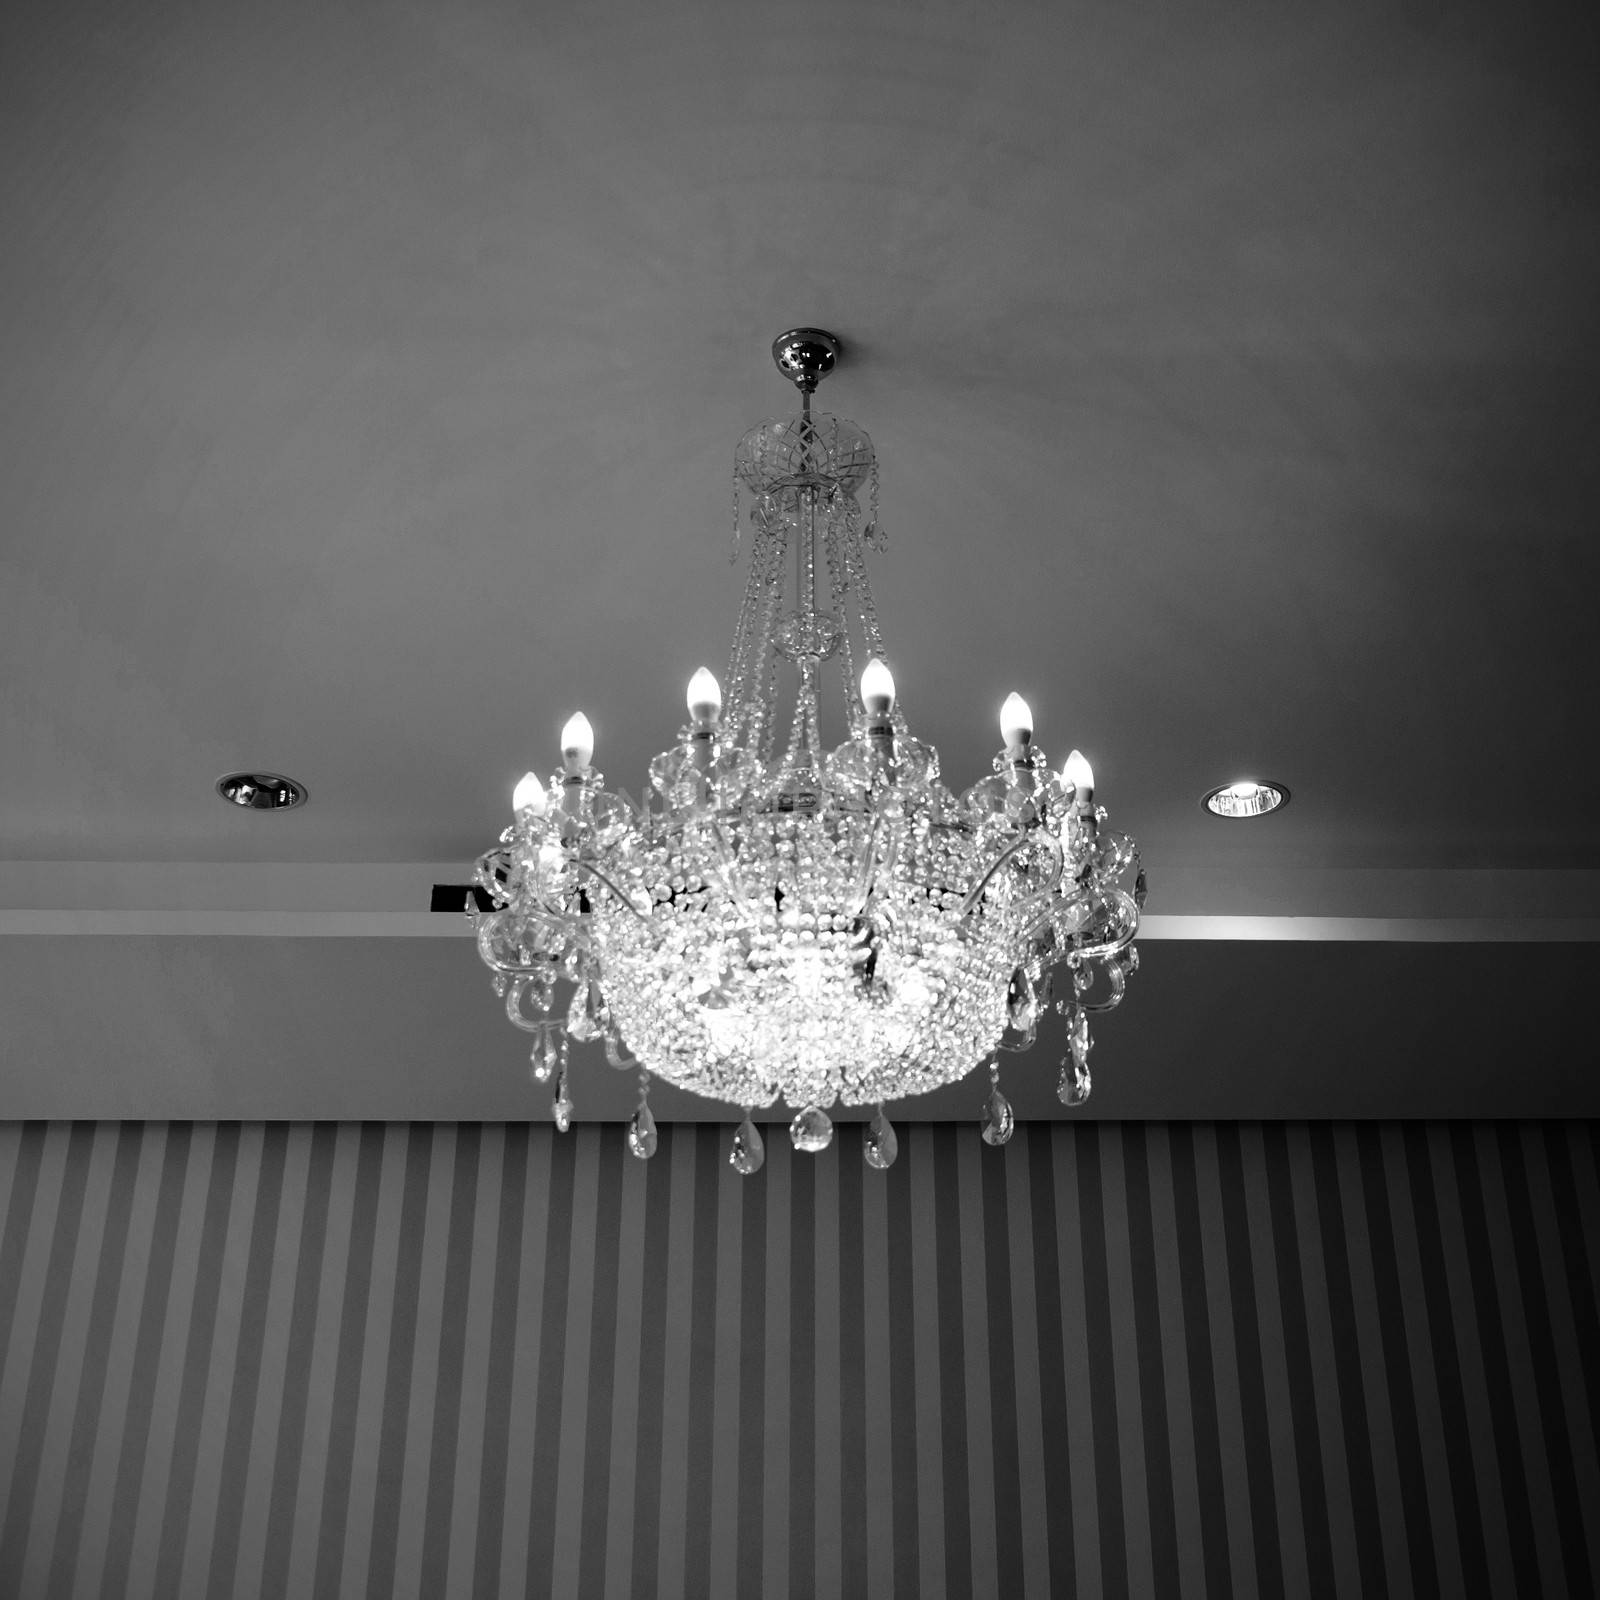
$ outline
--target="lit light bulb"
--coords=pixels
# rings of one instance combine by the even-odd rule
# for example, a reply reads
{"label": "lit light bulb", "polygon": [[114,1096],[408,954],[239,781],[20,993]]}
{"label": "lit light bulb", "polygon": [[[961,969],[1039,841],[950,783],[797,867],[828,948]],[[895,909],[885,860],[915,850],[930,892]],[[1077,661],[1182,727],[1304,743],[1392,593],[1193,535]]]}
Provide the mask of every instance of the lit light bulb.
{"label": "lit light bulb", "polygon": [[1026,701],[1014,692],[1009,694],[1001,709],[1000,725],[1003,738],[1008,754],[1019,755],[1024,752],[1031,741],[1033,729],[1033,719]]}
{"label": "lit light bulb", "polygon": [[1076,804],[1086,807],[1092,804],[1094,792],[1094,775],[1091,765],[1078,749],[1073,749],[1067,759],[1061,775],[1063,785],[1074,789]]}
{"label": "lit light bulb", "polygon": [[687,692],[687,706],[693,726],[701,730],[714,727],[718,720],[722,706],[722,694],[717,678],[703,665],[696,670],[689,682]]}
{"label": "lit light bulb", "polygon": [[519,780],[514,789],[512,800],[514,813],[519,817],[526,815],[534,817],[543,816],[548,808],[548,797],[544,787],[536,773],[529,771]]}
{"label": "lit light bulb", "polygon": [[590,765],[594,747],[594,734],[588,719],[582,712],[577,712],[566,722],[561,734],[561,748],[564,765],[569,774],[579,773]]}
{"label": "lit light bulb", "polygon": [[868,716],[878,720],[888,717],[894,706],[896,692],[892,674],[881,659],[872,656],[861,675],[860,693],[863,706]]}

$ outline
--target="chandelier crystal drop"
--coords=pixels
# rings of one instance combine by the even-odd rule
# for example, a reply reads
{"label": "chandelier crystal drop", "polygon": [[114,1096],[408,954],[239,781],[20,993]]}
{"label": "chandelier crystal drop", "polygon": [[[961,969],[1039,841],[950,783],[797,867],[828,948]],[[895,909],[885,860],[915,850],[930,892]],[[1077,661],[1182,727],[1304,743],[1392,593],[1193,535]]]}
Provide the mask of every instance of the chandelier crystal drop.
{"label": "chandelier crystal drop", "polygon": [[[752,428],[735,449],[734,542],[750,524],[749,575],[723,680],[702,666],[688,682],[688,724],[650,766],[642,805],[608,789],[593,763],[595,733],[581,712],[561,730],[562,767],[545,782],[530,771],[513,791],[514,821],[475,869],[495,909],[468,913],[510,1022],[533,1035],[532,1077],[553,1089],[552,1116],[564,1130],[571,1116],[567,1041],[602,1041],[611,1067],[647,1073],[744,1111],[730,1160],[748,1175],[765,1156],[749,1110],[786,1102],[796,1149],[819,1151],[832,1140],[831,1106],[877,1106],[865,1146],[869,1165],[888,1167],[897,1143],[881,1104],[958,1081],[998,1049],[1027,1049],[1050,1002],[1053,968],[1068,969],[1062,1101],[1078,1105],[1088,1094],[1089,1013],[1114,1008],[1132,971],[1144,880],[1135,843],[1107,828],[1088,761],[1075,749],[1057,774],[1033,740],[1032,714],[1020,694],[1005,699],[993,772],[959,795],[942,782],[938,752],[909,733],[873,600],[866,559],[882,549],[876,455],[856,423],[811,411],[811,395],[838,355],[833,335],[801,328],[776,340],[773,357],[802,393],[801,413]],[[1003,1145],[1015,1125],[994,1065],[981,1125],[985,1141]],[[823,741],[821,699],[830,668],[842,679],[845,738],[830,749]],[[657,1147],[654,1123],[642,1092],[628,1147],[643,1159]]]}

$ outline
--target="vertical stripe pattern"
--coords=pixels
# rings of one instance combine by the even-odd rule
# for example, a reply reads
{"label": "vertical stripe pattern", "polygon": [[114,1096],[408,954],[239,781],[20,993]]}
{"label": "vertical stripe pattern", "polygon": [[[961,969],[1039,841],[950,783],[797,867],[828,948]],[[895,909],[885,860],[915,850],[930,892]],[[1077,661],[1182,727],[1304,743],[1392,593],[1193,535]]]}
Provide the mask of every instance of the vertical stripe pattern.
{"label": "vertical stripe pattern", "polygon": [[796,1156],[774,1128],[764,1174],[742,1181],[727,1167],[725,1129],[666,1126],[652,1164],[632,1161],[619,1128],[325,1125],[0,1124],[0,1592],[8,1596],[193,1595],[859,1596],[1537,1594],[1591,1593],[1600,1572],[1600,1181],[1593,1125],[1508,1124],[1041,1125],[998,1152],[951,1124],[900,1128],[901,1159],[887,1175],[864,1168],[850,1127],[818,1158]]}

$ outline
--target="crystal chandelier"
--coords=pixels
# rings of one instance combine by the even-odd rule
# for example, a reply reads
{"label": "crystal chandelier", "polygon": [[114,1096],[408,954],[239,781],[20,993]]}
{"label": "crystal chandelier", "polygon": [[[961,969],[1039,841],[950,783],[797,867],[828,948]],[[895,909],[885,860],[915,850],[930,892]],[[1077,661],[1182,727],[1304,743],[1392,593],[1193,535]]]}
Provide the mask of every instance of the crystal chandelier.
{"label": "crystal chandelier", "polygon": [[[833,1137],[828,1107],[874,1105],[864,1156],[876,1168],[892,1163],[897,1143],[883,1104],[955,1081],[990,1059],[981,1135],[993,1145],[1010,1139],[1015,1118],[999,1086],[998,1050],[1030,1046],[1059,968],[1068,1042],[1057,1093],[1071,1107],[1089,1097],[1089,1014],[1114,1008],[1138,959],[1133,943],[1145,889],[1135,843],[1107,829],[1088,762],[1075,750],[1057,774],[1034,743],[1028,706],[1015,693],[1005,701],[994,771],[958,796],[942,782],[937,751],[910,735],[888,666],[865,559],[882,548],[876,459],[868,436],[852,422],[811,411],[812,393],[837,360],[838,340],[820,329],[794,329],[773,343],[774,360],[801,393],[801,414],[753,427],[736,447],[733,498],[735,559],[743,504],[749,498],[750,570],[723,684],[702,667],[688,683],[688,725],[651,765],[642,805],[604,787],[587,718],[577,713],[562,731],[562,768],[545,784],[529,772],[513,793],[514,822],[475,868],[494,910],[468,913],[511,1023],[533,1035],[532,1077],[553,1087],[553,1119],[569,1126],[568,1040],[601,1041],[611,1067],[640,1072],[639,1104],[628,1132],[633,1154],[648,1158],[658,1137],[647,1099],[650,1075],[746,1111],[730,1159],[746,1175],[764,1159],[751,1111],[782,1099],[796,1112],[789,1133],[797,1149],[820,1151]],[[829,751],[821,740],[819,696],[827,663],[839,663],[849,737]]]}

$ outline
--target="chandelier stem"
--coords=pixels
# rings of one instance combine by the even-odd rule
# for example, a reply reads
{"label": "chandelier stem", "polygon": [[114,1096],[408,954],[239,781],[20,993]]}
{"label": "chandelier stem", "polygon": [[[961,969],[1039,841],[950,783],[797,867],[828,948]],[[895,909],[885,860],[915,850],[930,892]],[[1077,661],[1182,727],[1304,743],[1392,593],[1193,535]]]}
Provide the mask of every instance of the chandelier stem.
{"label": "chandelier stem", "polygon": [[814,619],[817,609],[816,600],[817,492],[814,488],[808,494],[807,501],[805,543],[805,586],[804,609],[808,621]]}
{"label": "chandelier stem", "polygon": [[796,575],[796,611],[804,615],[807,611],[805,595],[806,591],[805,579],[806,565],[807,528],[797,527],[795,555]]}

